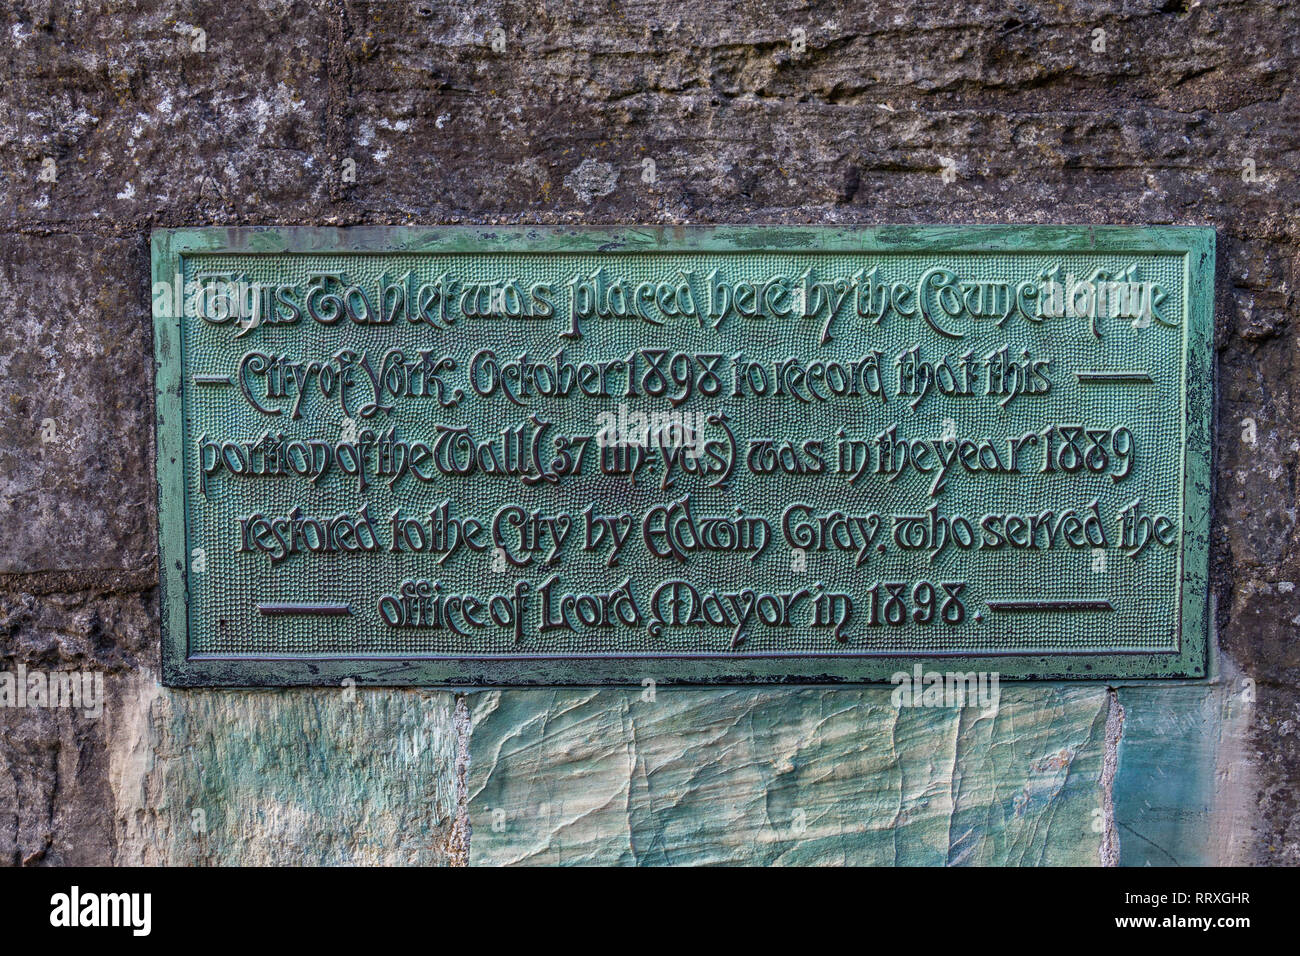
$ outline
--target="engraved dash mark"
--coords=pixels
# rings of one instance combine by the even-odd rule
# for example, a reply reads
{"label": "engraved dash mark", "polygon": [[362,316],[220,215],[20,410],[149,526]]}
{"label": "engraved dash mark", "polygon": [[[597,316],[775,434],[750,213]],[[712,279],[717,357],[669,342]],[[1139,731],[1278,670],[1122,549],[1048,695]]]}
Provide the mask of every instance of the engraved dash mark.
{"label": "engraved dash mark", "polygon": [[1150,374],[1142,371],[1125,370],[1121,371],[1091,370],[1076,372],[1076,378],[1079,384],[1152,384],[1153,380]]}
{"label": "engraved dash mark", "polygon": [[216,374],[194,374],[193,379],[194,383],[200,385],[229,385],[233,384],[229,376]]}
{"label": "engraved dash mark", "polygon": [[1108,599],[1031,599],[1029,600],[990,600],[986,602],[990,610],[1003,612],[1010,611],[1113,611],[1114,607]]}
{"label": "engraved dash mark", "polygon": [[352,613],[349,603],[305,603],[287,602],[285,603],[258,603],[257,608],[264,615],[304,615],[337,616],[349,615]]}

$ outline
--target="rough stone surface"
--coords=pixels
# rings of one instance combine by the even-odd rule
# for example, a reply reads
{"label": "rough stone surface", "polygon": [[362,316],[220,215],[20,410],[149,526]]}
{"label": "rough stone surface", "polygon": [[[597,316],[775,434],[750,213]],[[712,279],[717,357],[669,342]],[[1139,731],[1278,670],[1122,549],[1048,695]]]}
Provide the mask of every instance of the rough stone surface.
{"label": "rough stone surface", "polygon": [[[494,763],[493,742],[552,713],[613,733],[631,732],[615,696],[505,695],[473,702],[480,724],[437,694],[377,691],[361,712],[335,694],[172,693],[158,689],[152,466],[148,230],[154,226],[262,223],[650,222],[1049,222],[1210,224],[1218,230],[1218,413],[1213,570],[1221,667],[1213,691],[1184,695],[1120,689],[1125,716],[1113,780],[1090,755],[1082,778],[1113,811],[1121,861],[1132,858],[1133,829],[1166,847],[1206,821],[1183,822],[1172,803],[1157,823],[1124,797],[1128,774],[1156,774],[1146,755],[1165,718],[1196,727],[1183,770],[1211,788],[1214,833],[1246,834],[1242,847],[1204,852],[1259,863],[1300,863],[1300,589],[1296,507],[1300,429],[1297,309],[1300,8],[1280,0],[1134,0],[1088,3],[702,3],[322,2],[68,4],[30,0],[5,7],[0,35],[6,82],[0,93],[0,292],[9,310],[0,328],[0,667],[92,668],[105,672],[111,701],[101,721],[41,710],[0,712],[0,858],[13,863],[271,859],[276,851],[193,846],[167,814],[210,792],[232,801],[217,817],[247,821],[271,792],[278,804],[251,832],[323,862],[374,858],[385,827],[429,827],[384,859],[463,859],[527,859],[558,853],[524,837],[513,843],[463,815],[483,800],[522,801],[524,756]],[[641,724],[636,744],[591,743],[582,778],[642,801],[558,834],[574,856],[735,858],[745,834],[683,825],[635,784],[629,752],[689,801],[716,798],[742,827],[759,827],[764,803],[790,793],[762,760],[829,759],[829,741],[802,743],[799,720],[884,736],[841,744],[861,779],[814,786],[814,826],[844,827],[829,800],[969,795],[927,735],[896,740],[879,692],[753,693],[684,698]],[[1028,765],[996,757],[977,723],[958,733],[951,716],[935,725],[939,743],[967,742],[993,801],[1026,785]],[[770,843],[755,858],[894,858],[882,832],[798,849]],[[1099,711],[1087,707],[1068,728],[1047,714],[999,740],[1073,743],[1093,754]],[[360,817],[332,815],[305,788],[337,784],[339,797],[366,777],[374,823],[352,843],[344,830]],[[990,833],[964,845],[979,859],[1070,857],[1054,824],[1044,840],[999,848]],[[672,741],[727,739],[753,755],[732,767],[715,744],[701,781],[691,783]],[[427,736],[430,753],[392,747],[313,749],[319,730],[382,743],[385,731]],[[947,862],[955,845],[908,830],[897,858]],[[274,764],[308,772],[282,792],[262,788],[246,768]],[[472,801],[454,767],[486,782]],[[1252,701],[1239,711],[1219,699],[1246,688]],[[184,765],[187,747],[208,755],[202,770]],[[605,828],[630,819],[638,844]],[[643,841],[658,822],[667,828],[659,845]],[[806,30],[806,51],[793,50],[792,30]],[[1225,760],[1250,772],[1214,774]]]}
{"label": "rough stone surface", "polygon": [[14,673],[20,664],[30,670],[102,672],[106,699],[103,717],[91,720],[82,712],[64,709],[0,708],[0,843],[0,863],[103,864],[112,859],[114,802],[108,783],[111,752],[105,733],[107,719],[122,700],[116,690],[125,682],[137,683],[137,673],[156,671],[158,616],[155,584],[132,586],[131,581],[112,581],[106,586],[87,582],[82,589],[37,593],[30,580],[0,594],[0,637],[5,651],[0,669]]}
{"label": "rough stone surface", "polygon": [[469,787],[472,864],[573,864],[1098,865],[1101,861],[1100,782],[1110,698],[1105,687],[1025,688],[1006,690],[997,709],[895,708],[880,690],[661,690],[651,696],[636,690],[495,692],[476,697]]}
{"label": "rough stone surface", "polygon": [[149,482],[152,466],[152,395],[144,386],[152,372],[152,332],[138,317],[138,282],[123,271],[148,273],[148,255],[131,239],[61,234],[10,239],[0,253],[0,300],[10,304],[12,319],[0,327],[0,380],[5,408],[0,416],[0,513],[10,533],[0,554],[0,572],[89,571],[151,569],[154,546],[154,495]]}
{"label": "rough stone surface", "polygon": [[236,694],[166,693],[147,672],[131,683],[109,714],[109,783],[114,799],[114,864],[361,865],[426,865],[451,863],[455,849],[457,733],[453,695],[436,691],[377,692],[366,690],[261,691]]}
{"label": "rough stone surface", "polygon": [[1119,851],[1117,863],[1127,866],[1245,865],[1256,858],[1258,834],[1254,832],[1258,788],[1255,766],[1244,756],[1254,711],[1253,692],[1239,679],[1228,678],[1206,684],[1168,686],[1150,685],[1118,688],[1116,699],[1125,719],[1117,748],[1119,771],[1112,792],[1114,821]]}

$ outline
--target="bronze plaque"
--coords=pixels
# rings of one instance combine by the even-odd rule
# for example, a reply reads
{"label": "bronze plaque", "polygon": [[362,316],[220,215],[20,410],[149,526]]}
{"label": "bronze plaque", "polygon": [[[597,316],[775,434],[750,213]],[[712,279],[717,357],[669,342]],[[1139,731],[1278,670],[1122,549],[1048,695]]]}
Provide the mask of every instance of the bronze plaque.
{"label": "bronze plaque", "polygon": [[442,228],[160,230],[153,239],[165,679],[172,684],[485,684],[884,680],[921,662],[1020,677],[1193,677],[1205,674],[1213,231],[1189,228],[1010,227]]}

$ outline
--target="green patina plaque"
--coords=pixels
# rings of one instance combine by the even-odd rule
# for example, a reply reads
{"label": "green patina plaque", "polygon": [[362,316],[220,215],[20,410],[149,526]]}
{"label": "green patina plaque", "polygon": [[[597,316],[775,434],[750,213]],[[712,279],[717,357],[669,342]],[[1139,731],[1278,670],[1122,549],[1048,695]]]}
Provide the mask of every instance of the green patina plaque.
{"label": "green patina plaque", "polygon": [[215,228],[156,231],[152,240],[165,680],[171,684],[460,684],[884,681],[919,664],[1029,678],[1201,677],[1206,671],[1214,234],[1207,228],[1003,227]]}

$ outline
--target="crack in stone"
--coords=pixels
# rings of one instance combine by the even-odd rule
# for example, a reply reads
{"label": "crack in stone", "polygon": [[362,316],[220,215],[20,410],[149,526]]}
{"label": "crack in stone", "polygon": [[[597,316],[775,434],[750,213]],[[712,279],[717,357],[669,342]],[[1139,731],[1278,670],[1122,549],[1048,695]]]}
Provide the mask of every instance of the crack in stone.
{"label": "crack in stone", "polygon": [[455,772],[455,806],[451,831],[447,844],[450,866],[468,866],[472,831],[469,812],[468,777],[472,723],[466,694],[457,694],[455,704],[453,723],[457,742]]}
{"label": "crack in stone", "polygon": [[1112,687],[1108,689],[1108,707],[1106,720],[1103,764],[1099,784],[1102,795],[1102,839],[1098,850],[1101,863],[1103,867],[1118,867],[1120,858],[1119,836],[1115,817],[1114,794],[1114,783],[1118,768],[1118,748],[1122,738],[1125,712],[1119,701],[1117,690]]}

